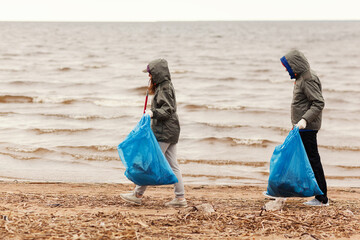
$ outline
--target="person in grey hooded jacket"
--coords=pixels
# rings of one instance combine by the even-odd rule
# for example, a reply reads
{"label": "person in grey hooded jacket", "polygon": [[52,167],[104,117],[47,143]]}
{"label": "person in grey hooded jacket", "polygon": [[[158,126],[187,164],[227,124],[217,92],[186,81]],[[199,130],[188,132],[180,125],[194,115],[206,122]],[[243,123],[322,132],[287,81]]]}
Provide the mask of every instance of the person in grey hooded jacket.
{"label": "person in grey hooded jacket", "polygon": [[[173,85],[171,81],[171,77],[167,61],[164,59],[157,59],[150,62],[147,67],[143,72],[149,73],[150,81],[150,93],[155,93],[152,101],[150,110],[146,110],[145,114],[149,114],[152,119],[151,127],[157,140],[158,140],[160,147],[178,180],[178,182],[174,184],[175,197],[172,201],[165,203],[165,206],[178,207],[187,207],[187,202],[184,196],[184,186],[180,169],[176,156],[176,145],[179,139],[180,131],[180,126],[177,112],[177,108],[175,92]],[[141,199],[147,187],[148,186],[136,186],[134,192],[119,195],[126,201],[140,205],[141,203]]]}
{"label": "person in grey hooded jacket", "polygon": [[321,83],[317,75],[311,69],[308,61],[302,52],[298,50],[292,50],[280,59],[282,63],[290,75],[291,79],[295,79],[293,93],[293,97],[291,105],[291,118],[292,124],[298,126],[301,138],[318,184],[324,195],[318,195],[312,200],[305,203],[306,205],[315,206],[328,206],[329,204],[327,196],[327,186],[323,169],[318,151],[317,140],[317,134],[321,127],[322,113],[325,103],[322,94],[322,88]]}

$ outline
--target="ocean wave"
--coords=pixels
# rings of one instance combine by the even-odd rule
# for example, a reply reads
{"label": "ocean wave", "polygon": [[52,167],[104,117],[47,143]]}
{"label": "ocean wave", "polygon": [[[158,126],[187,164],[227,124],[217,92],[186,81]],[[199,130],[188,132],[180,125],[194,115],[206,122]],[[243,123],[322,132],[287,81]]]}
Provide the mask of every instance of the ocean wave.
{"label": "ocean wave", "polygon": [[336,60],[326,60],[322,61],[324,64],[336,64],[340,63]]}
{"label": "ocean wave", "polygon": [[[272,78],[267,78],[265,74],[264,76],[260,76],[259,78],[255,78],[247,79],[247,81],[263,83],[277,84],[284,83],[288,83],[288,80],[286,80],[279,78],[281,79],[275,78],[276,79]],[[260,88],[257,89],[264,89],[260,87]],[[254,75],[258,76],[258,74],[256,74]]]}
{"label": "ocean wave", "polygon": [[35,52],[30,52],[25,54],[25,56],[32,56],[43,55],[47,55],[51,54],[51,52],[45,51],[33,51]]}
{"label": "ocean wave", "polygon": [[56,69],[58,70],[56,71],[65,72],[70,71],[73,69],[69,67],[61,67]]}
{"label": "ocean wave", "polygon": [[25,72],[25,70],[23,69],[19,69],[9,68],[11,69],[7,68],[0,68],[0,71],[3,72],[9,72],[14,73],[21,72]]}
{"label": "ocean wave", "polygon": [[3,180],[16,180],[14,181],[21,180],[29,180],[25,178],[14,177],[8,176],[0,176],[0,179]]}
{"label": "ocean wave", "polygon": [[34,102],[34,98],[33,97],[25,96],[17,95],[19,96],[13,95],[3,95],[1,96],[0,97],[0,103],[32,103]]}
{"label": "ocean wave", "polygon": [[184,174],[183,172],[182,176],[184,177],[201,178],[207,178],[211,180],[223,179],[240,180],[254,180],[259,181],[259,179],[255,178],[236,176],[213,175],[203,174]]}
{"label": "ocean wave", "polygon": [[235,141],[235,143],[239,145],[254,146],[267,147],[269,144],[276,143],[270,140],[262,139],[240,139],[234,138],[231,140]]}
{"label": "ocean wave", "polygon": [[200,140],[206,142],[214,143],[218,142],[225,143],[232,145],[240,145],[256,147],[267,147],[271,144],[274,143],[273,141],[264,139],[244,139],[228,137],[223,137],[219,138],[215,137],[207,137]]}
{"label": "ocean wave", "polygon": [[237,161],[227,160],[197,160],[183,159],[179,159],[179,163],[182,164],[186,164],[193,163],[211,165],[219,165],[217,166],[224,165],[237,165],[242,166],[259,167],[263,167],[267,165],[269,163],[267,162],[248,162],[240,161],[242,162]]}
{"label": "ocean wave", "polygon": [[138,107],[143,106],[144,102],[142,100],[140,101],[122,100],[114,99],[96,99],[92,100],[86,100],[98,106],[111,107],[124,107],[122,106],[131,107]]}
{"label": "ocean wave", "polygon": [[210,127],[221,129],[230,129],[237,128],[250,127],[250,125],[246,125],[234,124],[236,125],[228,124],[218,124],[212,123],[203,122],[199,123]]}
{"label": "ocean wave", "polygon": [[337,146],[323,145],[319,145],[320,148],[323,148],[331,150],[340,151],[353,151],[357,152],[360,151],[360,146]]}
{"label": "ocean wave", "polygon": [[32,156],[25,156],[17,154],[4,152],[0,152],[0,155],[7,156],[8,156],[14,159],[21,160],[34,160],[39,158]]}
{"label": "ocean wave", "polygon": [[342,66],[343,68],[344,69],[354,70],[358,70],[359,66],[357,65],[346,65]]}
{"label": "ocean wave", "polygon": [[20,54],[14,53],[6,53],[2,54],[2,56],[9,57],[16,57],[20,56]]}
{"label": "ocean wave", "polygon": [[[200,124],[211,127],[221,129],[228,129],[241,128],[245,128],[254,127],[250,125],[234,124],[219,124],[215,123],[199,122]],[[270,129],[279,132],[284,133],[288,133],[290,132],[290,128],[277,127],[271,126],[257,126],[255,127],[259,127],[263,129]]]}
{"label": "ocean wave", "polygon": [[76,133],[89,131],[93,130],[93,128],[77,129],[43,129],[35,128],[30,130],[33,131],[37,133],[38,134],[53,134],[70,133]]}
{"label": "ocean wave", "polygon": [[26,103],[49,104],[61,104],[68,105],[78,103],[91,103],[100,106],[139,106],[143,104],[143,103],[131,101],[126,101],[114,99],[101,99],[79,98],[64,97],[50,96],[33,96],[13,95],[0,95],[0,103]]}
{"label": "ocean wave", "polygon": [[234,81],[238,79],[234,77],[224,77],[226,78],[221,78],[218,80],[223,81]]}
{"label": "ocean wave", "polygon": [[348,99],[335,98],[331,97],[327,97],[326,100],[328,102],[333,102],[338,104],[345,103],[351,103],[353,102],[352,99],[346,100]]}
{"label": "ocean wave", "polygon": [[190,72],[186,70],[185,70],[176,70],[171,73],[173,74],[185,74]]}
{"label": "ocean wave", "polygon": [[106,152],[110,152],[117,151],[117,146],[103,145],[91,145],[89,146],[59,146],[56,148],[65,149],[73,149],[89,151]]}
{"label": "ocean wave", "polygon": [[85,69],[99,69],[107,67],[107,65],[105,64],[93,64],[91,65],[83,65]]}
{"label": "ocean wave", "polygon": [[100,55],[93,54],[89,54],[88,53],[87,58],[98,58],[99,56]]}
{"label": "ocean wave", "polygon": [[256,69],[252,72],[259,73],[268,73],[272,71],[273,70],[267,69]]}
{"label": "ocean wave", "polygon": [[[200,122],[200,124],[215,128],[222,129],[226,129],[241,128],[254,127],[250,125],[234,124],[218,124],[214,123]],[[289,133],[291,129],[289,128],[280,127],[270,126],[255,126],[264,129],[269,129],[274,130],[278,132],[285,133]]]}
{"label": "ocean wave", "polygon": [[38,147],[6,147],[6,150],[10,152],[0,152],[1,155],[8,156],[12,157],[13,159],[24,160],[34,160],[39,159],[38,155],[44,155],[54,153],[54,151],[46,148]]}
{"label": "ocean wave", "polygon": [[49,104],[61,104],[68,105],[78,103],[89,103],[100,106],[112,106],[110,107],[119,106],[139,106],[143,104],[143,103],[133,101],[129,100],[125,101],[116,99],[107,99],[93,98],[95,99],[87,98],[75,98],[69,97],[47,96],[20,96],[8,95],[0,96],[0,103],[26,103]]}
{"label": "ocean wave", "polygon": [[38,97],[33,97],[33,102],[35,103],[39,103],[43,104],[44,103],[59,104],[63,104],[67,105],[76,103],[77,102],[82,101],[81,99],[65,98],[52,97],[36,96]]}
{"label": "ocean wave", "polygon": [[327,179],[339,180],[354,179],[360,179],[360,176],[331,176],[327,175],[326,178]]}
{"label": "ocean wave", "polygon": [[349,170],[359,170],[360,168],[360,166],[350,166],[338,165],[335,167],[343,168]]}
{"label": "ocean wave", "polygon": [[121,161],[119,157],[110,156],[100,155],[91,155],[77,154],[73,154],[69,153],[69,155],[75,159],[79,160],[92,161]]}
{"label": "ocean wave", "polygon": [[85,87],[94,86],[99,86],[95,83],[83,82],[62,83],[58,83],[42,81],[33,81],[13,80],[15,81],[10,81],[5,83],[12,85],[19,86],[26,85],[24,86],[33,85],[41,85],[41,87],[50,86],[60,89],[64,87],[70,88],[71,87],[76,87],[87,86]]}
{"label": "ocean wave", "polygon": [[95,115],[85,115],[67,114],[40,114],[43,116],[48,117],[52,117],[68,119],[83,120],[89,120],[108,119],[119,119],[124,118],[129,116],[125,115],[115,115],[111,116]]}
{"label": "ocean wave", "polygon": [[67,104],[72,104],[80,100],[77,99],[64,99],[53,97],[42,97],[38,96],[34,97],[29,96],[17,95],[1,95],[0,98],[0,103],[48,103]]}
{"label": "ocean wave", "polygon": [[32,81],[26,81],[16,80],[18,81],[13,81],[9,82],[9,84],[16,85],[24,85],[39,84],[44,84],[44,82]]}
{"label": "ocean wave", "polygon": [[136,87],[131,89],[131,91],[135,92],[139,94],[145,94],[148,88],[147,86],[142,86],[140,87]]}
{"label": "ocean wave", "polygon": [[247,108],[243,106],[216,106],[203,104],[187,104],[184,106],[186,109],[193,110],[197,110],[201,109],[212,110],[212,109],[217,110],[243,110]]}
{"label": "ocean wave", "polygon": [[289,133],[291,129],[290,127],[288,128],[283,127],[269,126],[260,126],[260,128],[265,129],[269,129],[277,131],[277,132],[281,132],[283,134],[287,134]]}
{"label": "ocean wave", "polygon": [[325,88],[324,87],[323,92],[336,93],[350,93],[348,94],[355,93],[359,93],[360,91],[358,90],[356,89],[358,88],[348,89],[337,89],[329,88]]}
{"label": "ocean wave", "polygon": [[[205,60],[206,61],[213,62],[215,67],[219,65],[214,63],[220,62],[224,62],[229,60],[224,54],[224,57],[220,56],[221,55],[216,56],[212,55],[199,55],[198,58],[201,59]],[[197,46],[200,47],[204,47],[201,45]],[[197,47],[196,45],[195,47]]]}
{"label": "ocean wave", "polygon": [[243,106],[217,106],[205,104],[186,104],[185,103],[184,108],[191,110],[219,110],[232,111],[234,110],[239,111],[243,111],[245,110],[247,112],[256,114],[269,113],[279,112],[279,111],[283,112],[287,109],[279,108],[274,108],[276,107],[268,108],[258,108]]}
{"label": "ocean wave", "polygon": [[15,112],[0,112],[0,116],[7,116],[13,114],[15,114]]}
{"label": "ocean wave", "polygon": [[44,154],[52,153],[55,151],[46,148],[38,147],[7,147],[6,149],[13,152],[26,153]]}

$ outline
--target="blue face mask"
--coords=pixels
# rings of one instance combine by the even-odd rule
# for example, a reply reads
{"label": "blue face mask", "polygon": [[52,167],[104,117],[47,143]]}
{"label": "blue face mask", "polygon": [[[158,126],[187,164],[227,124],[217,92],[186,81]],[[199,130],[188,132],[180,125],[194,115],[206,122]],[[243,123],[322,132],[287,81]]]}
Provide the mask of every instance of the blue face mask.
{"label": "blue face mask", "polygon": [[287,60],[285,57],[285,56],[280,59],[282,63],[287,70],[291,78],[291,79],[295,79],[296,78],[294,73]]}

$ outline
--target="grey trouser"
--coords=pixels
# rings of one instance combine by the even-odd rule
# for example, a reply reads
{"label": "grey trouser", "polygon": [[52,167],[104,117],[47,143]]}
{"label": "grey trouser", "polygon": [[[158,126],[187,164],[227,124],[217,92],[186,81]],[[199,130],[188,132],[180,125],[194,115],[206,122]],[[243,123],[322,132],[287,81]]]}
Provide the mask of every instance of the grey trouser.
{"label": "grey trouser", "polygon": [[[172,169],[178,180],[178,182],[174,184],[174,188],[175,196],[178,198],[184,198],[184,186],[182,178],[182,176],[176,156],[176,144],[172,144],[163,142],[159,142],[160,147],[166,158],[169,164]],[[135,193],[140,194],[138,195],[143,195],[147,187],[148,186],[140,186],[136,185],[135,189]]]}

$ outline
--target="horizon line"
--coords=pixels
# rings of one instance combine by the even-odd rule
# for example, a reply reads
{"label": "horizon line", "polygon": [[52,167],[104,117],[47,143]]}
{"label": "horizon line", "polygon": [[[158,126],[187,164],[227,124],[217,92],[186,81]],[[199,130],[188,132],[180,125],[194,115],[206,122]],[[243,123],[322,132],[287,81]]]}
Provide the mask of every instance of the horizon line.
{"label": "horizon line", "polygon": [[173,22],[356,22],[360,21],[360,19],[285,19],[277,20],[273,19],[269,20],[263,19],[254,19],[250,20],[165,20],[143,21],[111,21],[105,20],[107,21],[73,20],[0,20],[0,22],[16,22],[23,23],[27,22],[32,23],[41,23],[39,22],[48,23],[150,23]]}

